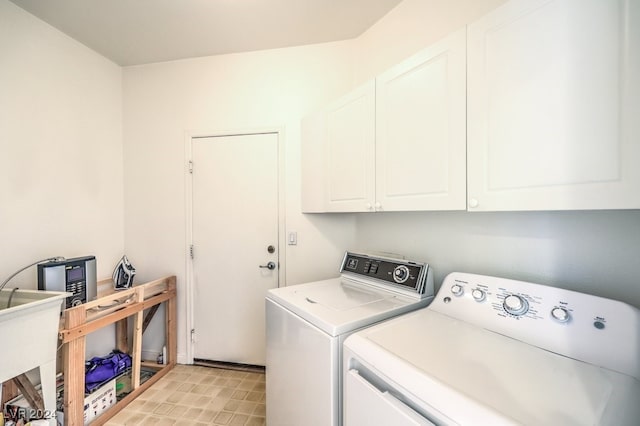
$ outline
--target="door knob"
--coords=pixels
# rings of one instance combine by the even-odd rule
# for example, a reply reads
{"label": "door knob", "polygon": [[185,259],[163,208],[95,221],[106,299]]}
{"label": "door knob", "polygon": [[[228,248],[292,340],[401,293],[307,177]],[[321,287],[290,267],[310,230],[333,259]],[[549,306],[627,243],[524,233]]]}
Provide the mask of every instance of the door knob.
{"label": "door knob", "polygon": [[266,268],[270,270],[274,270],[276,268],[276,264],[274,262],[270,261],[265,265],[259,265],[259,268]]}

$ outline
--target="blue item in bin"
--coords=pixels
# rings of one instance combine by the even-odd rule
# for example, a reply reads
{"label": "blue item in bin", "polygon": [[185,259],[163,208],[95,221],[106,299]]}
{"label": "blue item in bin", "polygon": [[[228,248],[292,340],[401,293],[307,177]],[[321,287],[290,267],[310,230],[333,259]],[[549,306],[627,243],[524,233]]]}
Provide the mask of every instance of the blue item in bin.
{"label": "blue item in bin", "polygon": [[131,367],[132,363],[131,357],[127,354],[117,350],[115,350],[103,357],[95,357],[85,362],[85,392],[90,393],[104,383],[121,374]]}

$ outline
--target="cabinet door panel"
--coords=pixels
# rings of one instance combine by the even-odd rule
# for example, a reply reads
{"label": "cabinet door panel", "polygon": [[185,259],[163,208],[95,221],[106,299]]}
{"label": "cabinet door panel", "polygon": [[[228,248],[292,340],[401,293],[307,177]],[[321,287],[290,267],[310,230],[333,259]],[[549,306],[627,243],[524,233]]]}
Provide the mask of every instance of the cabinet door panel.
{"label": "cabinet door panel", "polygon": [[465,208],[465,141],[465,62],[465,31],[461,30],[380,75],[376,80],[376,200],[383,210],[449,210]]}
{"label": "cabinet door panel", "polygon": [[327,109],[327,175],[328,183],[327,194],[328,202],[327,207],[328,211],[367,211],[372,204],[374,196],[375,114],[375,82],[371,81],[357,89]]}
{"label": "cabinet door panel", "polygon": [[628,197],[634,185],[640,191],[640,178],[628,158],[640,154],[638,146],[626,132],[637,125],[628,121],[630,111],[637,110],[636,102],[624,88],[633,89],[637,100],[637,52],[640,47],[637,30],[627,27],[629,15],[638,15],[634,2],[589,0],[516,1],[505,4],[469,27],[468,52],[468,181],[470,210],[536,210],[614,208],[638,208],[639,197]]}

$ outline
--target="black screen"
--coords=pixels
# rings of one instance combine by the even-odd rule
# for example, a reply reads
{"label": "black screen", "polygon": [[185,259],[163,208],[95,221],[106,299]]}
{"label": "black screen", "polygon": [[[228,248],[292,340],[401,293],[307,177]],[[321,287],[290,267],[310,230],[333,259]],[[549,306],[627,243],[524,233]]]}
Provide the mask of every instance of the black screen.
{"label": "black screen", "polygon": [[77,281],[80,280],[84,279],[84,268],[78,266],[67,270],[67,282]]}

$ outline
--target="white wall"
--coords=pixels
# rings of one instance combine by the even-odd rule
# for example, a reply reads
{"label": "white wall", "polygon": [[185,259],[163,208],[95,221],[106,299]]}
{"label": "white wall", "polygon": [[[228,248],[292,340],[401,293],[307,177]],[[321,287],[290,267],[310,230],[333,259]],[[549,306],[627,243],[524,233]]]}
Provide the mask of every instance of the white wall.
{"label": "white wall", "polygon": [[[98,279],[108,277],[124,248],[123,225],[123,197],[121,68],[6,0],[0,0],[0,254],[0,281],[21,267],[40,259],[55,256],[74,257],[88,255],[96,255]],[[13,279],[6,287],[37,288],[36,268],[33,267]]]}
{"label": "white wall", "polygon": [[[390,251],[428,262],[434,266],[437,288],[447,273],[457,271],[487,274],[557,286],[622,300],[640,307],[640,282],[636,268],[640,251],[640,211],[622,211],[474,213],[459,212],[387,213],[361,214],[357,216],[357,241],[360,248],[378,251]],[[373,77],[394,63],[498,6],[505,0],[405,0],[357,40],[360,45],[356,50],[361,55],[355,71],[356,79],[362,80]]]}
{"label": "white wall", "polygon": [[636,269],[640,252],[640,211],[630,211],[504,212],[489,213],[447,212],[381,213],[363,214],[358,217],[358,243],[365,249],[390,251],[429,263],[434,267],[436,288],[440,287],[443,277],[454,271],[477,273],[527,281],[570,289],[624,301],[640,308],[640,280]]}
{"label": "white wall", "polygon": [[347,215],[302,215],[300,207],[300,120],[305,114],[347,91],[352,85],[352,49],[350,41],[301,47],[201,58],[124,68],[125,218],[125,246],[127,255],[137,268],[137,279],[142,281],[168,274],[176,274],[178,282],[178,343],[179,361],[185,362],[186,338],[185,276],[186,270],[185,132],[198,133],[232,131],[249,131],[256,128],[284,128],[285,167],[286,229],[298,231],[298,245],[281,247],[281,262],[286,268],[286,285],[337,276],[337,267],[344,249],[349,245],[355,234],[354,217]]}
{"label": "white wall", "polygon": [[356,59],[354,73],[356,82],[366,81],[440,39],[472,22],[507,0],[405,0],[354,41],[356,45],[354,49]]}

